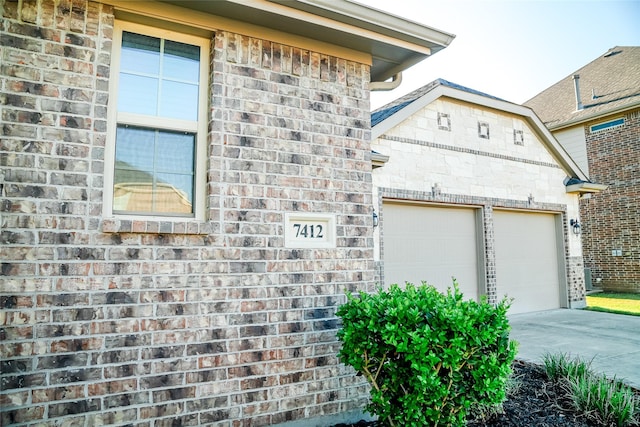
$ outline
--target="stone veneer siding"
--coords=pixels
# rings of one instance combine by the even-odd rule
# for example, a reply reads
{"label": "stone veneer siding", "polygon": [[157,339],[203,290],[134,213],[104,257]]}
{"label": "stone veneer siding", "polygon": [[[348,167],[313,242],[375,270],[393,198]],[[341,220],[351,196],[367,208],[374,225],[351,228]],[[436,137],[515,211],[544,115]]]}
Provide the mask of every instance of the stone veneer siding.
{"label": "stone veneer siding", "polygon": [[[344,289],[374,289],[368,66],[338,58],[226,32],[217,32],[212,40],[208,178],[208,217],[206,221],[134,221],[103,217],[102,205],[108,83],[114,15],[111,6],[79,0],[4,0],[2,28],[1,162],[1,308],[0,355],[2,360],[0,402],[1,425],[89,425],[114,424],[144,426],[185,425],[258,426],[348,412],[363,406],[368,388],[338,361],[336,306],[344,300]],[[336,249],[288,249],[284,247],[283,212],[335,213],[337,226]]]}
{"label": "stone veneer siding", "polygon": [[[441,193],[438,188],[434,187],[431,192],[425,192],[410,190],[387,188],[378,188],[378,195],[379,205],[375,210],[379,212],[380,232],[380,259],[384,260],[384,238],[383,233],[384,211],[382,205],[384,199],[415,201],[454,205],[479,206],[482,210],[483,236],[485,252],[484,254],[485,288],[483,293],[487,295],[488,303],[498,303],[495,251],[495,244],[493,222],[493,208],[500,208],[542,211],[562,214],[563,229],[567,230],[567,219],[566,206],[552,203],[540,203],[531,198],[527,201]],[[569,308],[583,308],[585,304],[585,288],[582,256],[570,256],[567,231],[564,232],[565,263]],[[384,283],[384,261],[378,261],[376,267],[376,280],[380,283]]]}
{"label": "stone veneer siding", "polygon": [[[640,293],[640,125],[640,109],[624,114],[625,122],[624,126],[592,133],[588,130],[592,125],[620,117],[620,115],[600,119],[585,124],[586,145],[591,181],[608,185],[607,189],[588,198],[583,198],[580,203],[585,267],[592,269],[593,286],[600,286],[607,291],[630,292]],[[622,250],[622,256],[612,256],[612,250]],[[598,277],[602,282],[595,282]]]}

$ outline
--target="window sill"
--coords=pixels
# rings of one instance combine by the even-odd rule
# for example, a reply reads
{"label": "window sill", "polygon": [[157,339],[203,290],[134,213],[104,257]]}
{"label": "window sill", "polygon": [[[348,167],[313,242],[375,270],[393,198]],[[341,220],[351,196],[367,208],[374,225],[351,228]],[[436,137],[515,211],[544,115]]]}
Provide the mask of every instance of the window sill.
{"label": "window sill", "polygon": [[191,235],[207,235],[212,234],[213,230],[212,223],[189,219],[181,220],[120,219],[114,218],[104,218],[101,224],[101,231],[104,233],[129,233],[152,234],[168,234]]}

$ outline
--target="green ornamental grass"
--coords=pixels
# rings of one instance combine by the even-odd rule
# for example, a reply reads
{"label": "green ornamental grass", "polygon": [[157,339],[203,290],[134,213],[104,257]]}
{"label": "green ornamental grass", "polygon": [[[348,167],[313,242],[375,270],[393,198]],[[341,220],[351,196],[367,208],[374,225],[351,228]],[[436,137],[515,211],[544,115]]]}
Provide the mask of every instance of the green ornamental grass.
{"label": "green ornamental grass", "polygon": [[577,410],[588,414],[602,425],[624,426],[637,425],[638,402],[633,392],[629,387],[618,381],[609,379],[603,375],[588,374],[566,378],[573,403]]}
{"label": "green ornamental grass", "polygon": [[576,410],[585,414],[601,425],[621,427],[639,425],[640,421],[640,402],[632,389],[617,379],[610,380],[604,375],[597,375],[590,367],[591,363],[577,358],[572,358],[565,353],[557,354],[546,353],[543,357],[543,365],[548,377],[552,380],[563,385]]}
{"label": "green ornamental grass", "polygon": [[542,358],[543,362],[543,366],[548,377],[554,382],[558,382],[567,378],[588,375],[592,375],[591,367],[591,363],[578,358],[572,358],[566,353],[545,353]]}

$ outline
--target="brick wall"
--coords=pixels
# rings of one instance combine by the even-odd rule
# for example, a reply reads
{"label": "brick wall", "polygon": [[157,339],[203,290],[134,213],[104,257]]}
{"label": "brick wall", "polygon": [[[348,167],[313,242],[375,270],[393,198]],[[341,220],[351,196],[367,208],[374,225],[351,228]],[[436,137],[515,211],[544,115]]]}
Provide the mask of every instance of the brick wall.
{"label": "brick wall", "polygon": [[[102,206],[109,68],[114,17],[112,7],[85,1],[5,0],[2,27],[2,135],[1,306],[0,354],[2,361],[0,402],[2,425],[270,425],[292,420],[347,413],[363,406],[368,390],[337,359],[335,307],[342,301],[345,289],[372,290],[374,278],[369,123],[368,66],[325,55],[220,31],[212,41],[208,190],[208,219],[204,221],[134,221],[102,217]],[[338,246],[334,249],[285,249],[282,213],[295,211],[335,213]]]}
{"label": "brick wall", "polygon": [[[591,181],[608,185],[607,189],[581,201],[581,215],[583,227],[583,239],[585,258],[585,267],[591,268],[594,284],[610,291],[640,292],[640,160],[640,110],[636,110],[625,115],[625,122],[623,126],[593,133],[589,133],[589,126],[608,120],[605,118],[585,124],[585,131]],[[613,250],[621,250],[621,256],[612,255]],[[603,281],[595,282],[598,278]]]}

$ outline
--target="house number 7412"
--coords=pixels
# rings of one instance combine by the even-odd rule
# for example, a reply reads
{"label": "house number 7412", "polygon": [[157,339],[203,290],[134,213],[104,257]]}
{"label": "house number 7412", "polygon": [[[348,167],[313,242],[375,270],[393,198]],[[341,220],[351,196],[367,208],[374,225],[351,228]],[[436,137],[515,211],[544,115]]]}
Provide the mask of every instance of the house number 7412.
{"label": "house number 7412", "polygon": [[318,213],[294,212],[286,212],[284,215],[284,227],[285,247],[290,248],[336,248],[336,214]]}
{"label": "house number 7412", "polygon": [[293,227],[295,230],[295,238],[317,238],[321,239],[324,238],[323,233],[323,226],[320,224],[315,224],[310,225],[306,224],[294,223]]}

